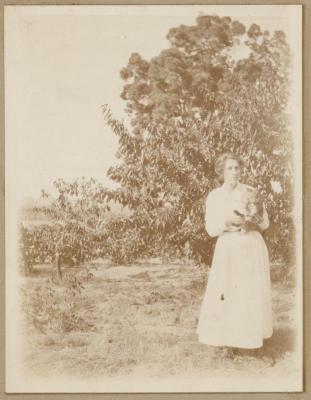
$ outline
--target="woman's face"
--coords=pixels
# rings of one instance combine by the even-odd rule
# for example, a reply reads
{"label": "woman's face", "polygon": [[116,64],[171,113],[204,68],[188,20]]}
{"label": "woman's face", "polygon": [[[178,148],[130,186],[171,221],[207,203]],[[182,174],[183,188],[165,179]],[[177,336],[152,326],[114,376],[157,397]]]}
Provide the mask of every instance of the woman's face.
{"label": "woman's face", "polygon": [[238,161],[237,161],[233,159],[230,159],[226,160],[224,168],[224,182],[231,184],[237,184],[239,180],[240,176],[240,167]]}

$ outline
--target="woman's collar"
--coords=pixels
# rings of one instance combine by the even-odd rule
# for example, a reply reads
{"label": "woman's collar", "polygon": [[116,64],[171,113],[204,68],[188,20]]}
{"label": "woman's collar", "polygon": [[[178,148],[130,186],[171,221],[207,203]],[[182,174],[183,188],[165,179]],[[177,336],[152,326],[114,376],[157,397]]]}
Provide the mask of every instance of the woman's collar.
{"label": "woman's collar", "polygon": [[235,191],[240,189],[242,186],[243,185],[239,182],[238,182],[235,187],[231,190],[228,190],[228,189],[223,182],[223,185],[221,187],[223,191],[225,191],[227,193],[231,193],[235,192]]}

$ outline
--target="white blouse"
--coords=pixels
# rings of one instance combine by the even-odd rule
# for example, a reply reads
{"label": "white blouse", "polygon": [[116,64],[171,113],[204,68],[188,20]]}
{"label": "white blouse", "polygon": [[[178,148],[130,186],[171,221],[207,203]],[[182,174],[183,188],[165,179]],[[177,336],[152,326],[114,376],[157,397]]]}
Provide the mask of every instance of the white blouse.
{"label": "white blouse", "polygon": [[[205,206],[205,227],[207,232],[210,236],[215,237],[221,235],[226,229],[226,220],[233,215],[234,205],[239,197],[243,192],[247,185],[239,183],[233,191],[229,192],[222,186],[210,192],[206,199]],[[264,205],[263,218],[262,223],[258,224],[261,230],[267,229],[269,225],[269,220],[267,212]]]}

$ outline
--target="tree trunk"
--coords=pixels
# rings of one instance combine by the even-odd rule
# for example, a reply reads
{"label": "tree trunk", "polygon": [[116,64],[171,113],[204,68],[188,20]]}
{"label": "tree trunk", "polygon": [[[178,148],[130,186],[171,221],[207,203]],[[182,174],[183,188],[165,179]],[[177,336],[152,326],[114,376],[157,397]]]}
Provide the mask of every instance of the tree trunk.
{"label": "tree trunk", "polygon": [[58,278],[62,280],[61,262],[61,260],[60,253],[57,252],[55,256],[55,264],[57,271]]}

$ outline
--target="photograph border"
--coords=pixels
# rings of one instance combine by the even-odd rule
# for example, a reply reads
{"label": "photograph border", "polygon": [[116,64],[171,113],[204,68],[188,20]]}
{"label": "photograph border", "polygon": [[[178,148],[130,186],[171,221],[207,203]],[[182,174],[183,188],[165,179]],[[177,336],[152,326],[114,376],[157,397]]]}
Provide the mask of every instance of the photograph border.
{"label": "photograph border", "polygon": [[[311,350],[310,346],[311,328],[311,265],[310,261],[311,253],[308,241],[311,237],[311,228],[307,221],[311,221],[311,206],[310,187],[311,173],[309,167],[311,167],[311,138],[310,134],[311,124],[311,45],[311,2],[307,0],[295,1],[254,1],[250,0],[234,1],[199,1],[168,1],[164,0],[152,1],[145,0],[127,1],[99,0],[95,1],[77,0],[73,1],[63,0],[38,0],[34,1],[22,0],[1,1],[0,19],[1,23],[1,40],[0,51],[1,55],[0,80],[1,97],[0,116],[1,125],[0,144],[1,155],[0,159],[1,179],[0,202],[0,222],[1,226],[0,241],[0,254],[1,258],[0,279],[1,296],[0,317],[1,336],[0,345],[0,398],[24,400],[29,399],[60,399],[65,397],[69,399],[96,399],[100,398],[117,400],[128,399],[217,399],[221,400],[234,398],[239,399],[304,399],[311,399]],[[173,393],[73,393],[60,394],[56,393],[42,394],[38,393],[16,394],[5,394],[5,291],[10,289],[5,287],[5,162],[5,129],[4,112],[5,108],[4,101],[5,97],[4,78],[4,6],[9,5],[109,5],[201,5],[302,5],[303,24],[302,29],[302,94],[303,98],[302,123],[303,128],[302,132],[303,188],[303,347],[303,392],[255,393]]]}

